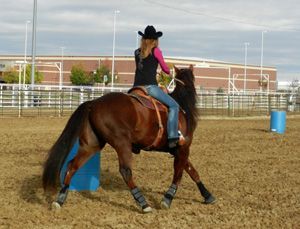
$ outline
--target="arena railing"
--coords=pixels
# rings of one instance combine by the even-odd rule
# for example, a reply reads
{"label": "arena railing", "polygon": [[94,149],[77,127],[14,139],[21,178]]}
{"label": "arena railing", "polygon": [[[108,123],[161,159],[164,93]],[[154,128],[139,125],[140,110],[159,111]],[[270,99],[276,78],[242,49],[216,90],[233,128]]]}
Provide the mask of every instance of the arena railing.
{"label": "arena railing", "polygon": [[[102,96],[107,93],[114,92],[121,92],[126,93],[129,88],[123,87],[102,87],[80,86],[65,86],[61,88],[54,85],[37,85],[32,88],[28,85],[8,84],[0,84],[0,116],[14,116],[18,117],[37,116],[68,116],[82,103],[89,100],[95,99]],[[300,96],[286,93],[267,93],[253,92],[245,94],[226,94],[220,93],[198,92],[198,97],[197,106],[202,116],[222,116],[227,117],[267,115],[273,110],[283,110],[289,113],[300,113]]]}

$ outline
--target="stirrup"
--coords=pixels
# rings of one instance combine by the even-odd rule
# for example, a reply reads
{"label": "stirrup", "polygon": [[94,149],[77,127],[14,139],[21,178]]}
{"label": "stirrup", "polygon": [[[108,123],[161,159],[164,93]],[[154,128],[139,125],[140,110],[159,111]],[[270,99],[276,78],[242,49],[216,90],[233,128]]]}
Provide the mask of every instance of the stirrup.
{"label": "stirrup", "polygon": [[168,146],[169,144],[169,148],[173,148],[179,145],[180,146],[184,145],[186,143],[186,139],[185,138],[179,130],[178,133],[179,134],[178,138],[169,139]]}

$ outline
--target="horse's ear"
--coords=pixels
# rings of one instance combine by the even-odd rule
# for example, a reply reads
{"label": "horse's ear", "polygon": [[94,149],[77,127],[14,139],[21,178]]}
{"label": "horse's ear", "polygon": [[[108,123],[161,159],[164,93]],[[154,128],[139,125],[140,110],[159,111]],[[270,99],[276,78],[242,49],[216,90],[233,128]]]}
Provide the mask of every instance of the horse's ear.
{"label": "horse's ear", "polygon": [[179,67],[178,69],[174,64],[173,66],[176,74],[178,74],[180,70],[179,71]]}
{"label": "horse's ear", "polygon": [[189,68],[193,73],[194,68],[192,64],[189,66]]}

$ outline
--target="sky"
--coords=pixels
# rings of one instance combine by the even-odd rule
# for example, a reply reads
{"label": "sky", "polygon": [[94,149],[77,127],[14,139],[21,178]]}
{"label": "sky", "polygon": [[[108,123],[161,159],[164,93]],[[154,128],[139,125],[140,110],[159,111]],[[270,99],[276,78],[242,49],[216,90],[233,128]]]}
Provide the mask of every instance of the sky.
{"label": "sky", "polygon": [[[285,81],[300,80],[300,0],[294,0],[208,0],[187,0],[183,1],[175,0],[111,0],[107,1],[93,0],[37,0],[37,18],[36,51],[37,55],[61,55],[63,49],[64,55],[112,55],[113,49],[114,15],[116,15],[115,26],[115,55],[132,55],[137,44],[137,31],[143,31],[147,25],[154,25],[157,30],[163,32],[163,36],[160,40],[160,47],[165,57],[192,57],[244,64],[246,55],[245,43],[250,43],[247,47],[247,64],[260,66],[262,57],[263,65],[277,67],[277,77],[279,81]],[[26,20],[32,21],[28,26],[28,36],[27,54],[31,56],[31,50],[33,7],[33,0],[1,0],[0,29],[0,55],[24,55],[25,49]],[[115,14],[116,9],[121,12]]]}

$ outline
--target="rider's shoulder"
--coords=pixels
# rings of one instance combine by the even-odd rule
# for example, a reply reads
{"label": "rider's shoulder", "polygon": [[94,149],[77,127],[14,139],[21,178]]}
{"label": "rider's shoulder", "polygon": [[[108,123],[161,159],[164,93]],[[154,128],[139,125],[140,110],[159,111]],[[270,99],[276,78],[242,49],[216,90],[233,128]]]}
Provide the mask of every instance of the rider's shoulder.
{"label": "rider's shoulder", "polygon": [[141,49],[139,48],[137,49],[136,49],[134,53],[135,55],[139,55],[141,51]]}

